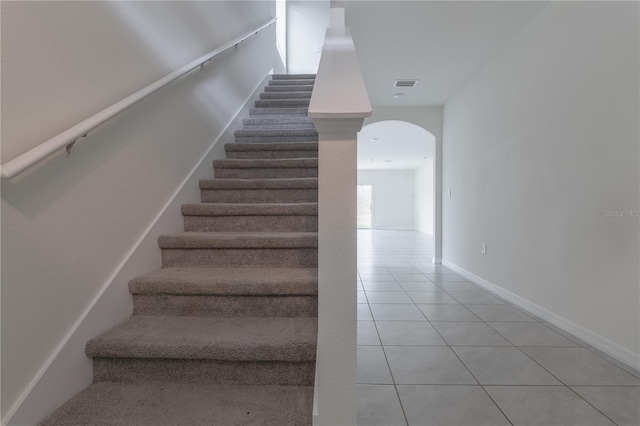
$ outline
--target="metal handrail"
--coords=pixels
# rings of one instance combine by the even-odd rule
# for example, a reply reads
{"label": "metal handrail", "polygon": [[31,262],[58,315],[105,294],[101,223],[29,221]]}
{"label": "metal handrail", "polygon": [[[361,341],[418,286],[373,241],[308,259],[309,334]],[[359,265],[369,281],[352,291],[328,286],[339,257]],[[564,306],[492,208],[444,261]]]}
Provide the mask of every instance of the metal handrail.
{"label": "metal handrail", "polygon": [[243,41],[274,23],[278,19],[274,18],[265,24],[226,44],[212,51],[141,89],[129,96],[95,114],[74,126],[0,166],[0,173],[3,178],[12,178],[59,150],[66,147],[68,152],[79,138],[86,137],[89,132],[182,76],[199,67],[203,67],[205,63],[229,49],[236,46]]}

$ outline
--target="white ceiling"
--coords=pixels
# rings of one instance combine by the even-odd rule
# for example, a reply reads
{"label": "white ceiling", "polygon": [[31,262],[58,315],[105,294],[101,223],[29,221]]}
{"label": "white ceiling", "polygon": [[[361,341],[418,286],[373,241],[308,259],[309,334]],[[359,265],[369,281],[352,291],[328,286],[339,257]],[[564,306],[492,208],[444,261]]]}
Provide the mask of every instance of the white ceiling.
{"label": "white ceiling", "polygon": [[[371,101],[374,106],[442,106],[475,71],[518,34],[549,2],[545,1],[500,1],[496,2],[472,1],[334,1],[331,7],[345,7],[346,24],[351,30]],[[419,83],[412,89],[401,89],[392,86],[396,79],[418,79]],[[406,95],[399,99],[393,99],[392,94],[402,91]]]}
{"label": "white ceiling", "polygon": [[424,165],[426,158],[432,158],[435,146],[435,137],[427,131],[416,125],[401,121],[389,120],[370,124],[364,127],[358,135],[358,170],[367,170],[414,169]]}

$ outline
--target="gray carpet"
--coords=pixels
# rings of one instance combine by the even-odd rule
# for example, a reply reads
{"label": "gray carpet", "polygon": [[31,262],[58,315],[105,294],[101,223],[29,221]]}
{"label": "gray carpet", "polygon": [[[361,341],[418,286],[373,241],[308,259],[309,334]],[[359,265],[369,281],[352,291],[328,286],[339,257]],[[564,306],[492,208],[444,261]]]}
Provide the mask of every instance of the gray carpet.
{"label": "gray carpet", "polygon": [[201,202],[182,206],[185,233],[159,237],[163,268],[133,279],[129,285],[134,304],[133,316],[126,322],[88,341],[85,354],[93,358],[94,382],[41,422],[45,425],[311,425],[317,332],[317,172],[318,136],[307,113],[315,75],[274,75],[240,129],[235,132],[236,142],[226,144],[227,159],[214,161],[213,179],[200,181]]}
{"label": "gray carpet", "polygon": [[83,425],[114,425],[122,426],[137,425],[162,426],[166,425],[195,426],[228,425],[304,425],[309,423],[306,419],[311,414],[313,388],[309,386],[244,386],[198,385],[167,383],[117,383],[101,382],[92,385],[83,391],[48,418],[45,424],[74,426]]}

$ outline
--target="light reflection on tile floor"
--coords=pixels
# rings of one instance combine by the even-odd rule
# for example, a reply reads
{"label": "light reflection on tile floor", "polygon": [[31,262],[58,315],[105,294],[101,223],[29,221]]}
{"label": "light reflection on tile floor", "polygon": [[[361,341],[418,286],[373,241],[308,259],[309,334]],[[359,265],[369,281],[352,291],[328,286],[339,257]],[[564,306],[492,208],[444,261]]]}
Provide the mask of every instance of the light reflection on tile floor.
{"label": "light reflection on tile floor", "polygon": [[444,266],[432,264],[433,244],[428,235],[413,231],[358,230],[358,422],[359,426],[430,425],[444,426],[512,425],[640,425],[640,374],[616,362],[583,342],[466,280]]}

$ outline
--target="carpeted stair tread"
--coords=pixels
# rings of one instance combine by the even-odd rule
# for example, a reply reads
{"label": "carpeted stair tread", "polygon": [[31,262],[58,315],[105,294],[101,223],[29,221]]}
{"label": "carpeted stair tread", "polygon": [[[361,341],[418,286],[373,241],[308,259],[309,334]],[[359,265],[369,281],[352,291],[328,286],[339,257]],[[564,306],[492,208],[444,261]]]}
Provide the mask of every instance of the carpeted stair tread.
{"label": "carpeted stair tread", "polygon": [[314,86],[311,84],[301,84],[299,85],[289,85],[281,86],[273,85],[264,87],[264,91],[268,93],[269,92],[312,92]]}
{"label": "carpeted stair tread", "polygon": [[253,118],[243,119],[243,125],[266,125],[289,124],[304,124],[313,125],[314,123],[312,119],[307,117],[283,117],[279,118]]}
{"label": "carpeted stair tread", "polygon": [[237,142],[225,144],[226,159],[274,159],[297,158],[318,158],[318,142],[314,141],[306,142],[283,142],[262,142],[258,143],[250,142]]}
{"label": "carpeted stair tread", "polygon": [[223,361],[310,361],[315,359],[317,332],[317,318],[301,317],[289,318],[217,317],[151,316],[133,316],[129,320],[89,341],[86,346],[85,351],[88,356],[106,358],[150,358],[173,359],[209,359]]}
{"label": "carpeted stair tread", "polygon": [[40,424],[44,426],[80,426],[170,426],[251,425],[273,426],[292,425],[310,425],[313,400],[313,386],[252,386],[206,385],[163,383],[124,383],[102,382],[93,384],[75,396]]}
{"label": "carpeted stair tread", "polygon": [[136,278],[129,283],[129,289],[132,294],[203,295],[260,295],[264,296],[275,295],[317,295],[317,268],[209,268],[187,267],[170,267],[160,269]]}
{"label": "carpeted stair tread", "polygon": [[307,158],[297,159],[293,159],[235,159],[213,160],[213,168],[239,169],[254,168],[318,168],[318,158]]}
{"label": "carpeted stair tread", "polygon": [[240,143],[254,143],[258,144],[263,143],[287,143],[310,142],[318,142],[319,138],[317,134],[316,135],[302,136],[255,136],[237,137],[235,142]]}
{"label": "carpeted stair tread", "polygon": [[317,248],[318,240],[317,232],[200,232],[185,232],[180,234],[168,235],[163,235],[159,237],[158,241],[160,248],[165,249],[248,249],[252,248],[256,249],[301,248]]}
{"label": "carpeted stair tread", "polygon": [[299,215],[307,215],[314,216],[318,214],[318,203],[194,203],[182,205],[181,211],[183,215],[196,216],[276,216]]}
{"label": "carpeted stair tread", "polygon": [[315,79],[285,79],[281,80],[275,79],[277,80],[270,80],[268,84],[268,85],[273,86],[306,85],[312,85],[315,83]]}
{"label": "carpeted stair tread", "polygon": [[309,124],[275,124],[269,125],[271,124],[249,125],[245,124],[243,129],[250,130],[254,129],[271,130],[298,130],[311,129],[315,129],[315,125],[313,123]]}
{"label": "carpeted stair tread", "polygon": [[297,177],[291,178],[229,179],[200,180],[201,202],[206,203],[270,203],[279,202],[283,203],[302,202],[318,202],[318,181],[317,177]]}
{"label": "carpeted stair tread", "polygon": [[300,157],[296,155],[295,158],[238,158],[213,161],[214,178],[219,179],[272,179],[295,178],[306,178],[318,176],[318,157],[312,156]]}
{"label": "carpeted stair tread", "polygon": [[293,80],[306,79],[314,79],[316,78],[316,74],[273,74],[272,77],[273,80],[288,80],[295,79]]}
{"label": "carpeted stair tread", "polygon": [[289,108],[304,107],[308,107],[310,103],[310,97],[305,99],[261,99],[255,101],[255,108]]}
{"label": "carpeted stair tread", "polygon": [[258,128],[256,129],[246,129],[236,130],[234,133],[236,137],[257,137],[261,136],[268,137],[290,137],[297,136],[301,137],[308,136],[313,136],[317,137],[318,135],[317,131],[313,128],[299,129],[268,129]]}
{"label": "carpeted stair tread", "polygon": [[261,144],[233,142],[225,144],[225,151],[228,152],[262,151],[318,151],[318,142],[292,142],[270,143],[259,143]]}
{"label": "carpeted stair tread", "polygon": [[318,178],[287,178],[285,179],[204,179],[199,181],[199,187],[204,190],[225,189],[229,190],[236,189],[318,189]]}

